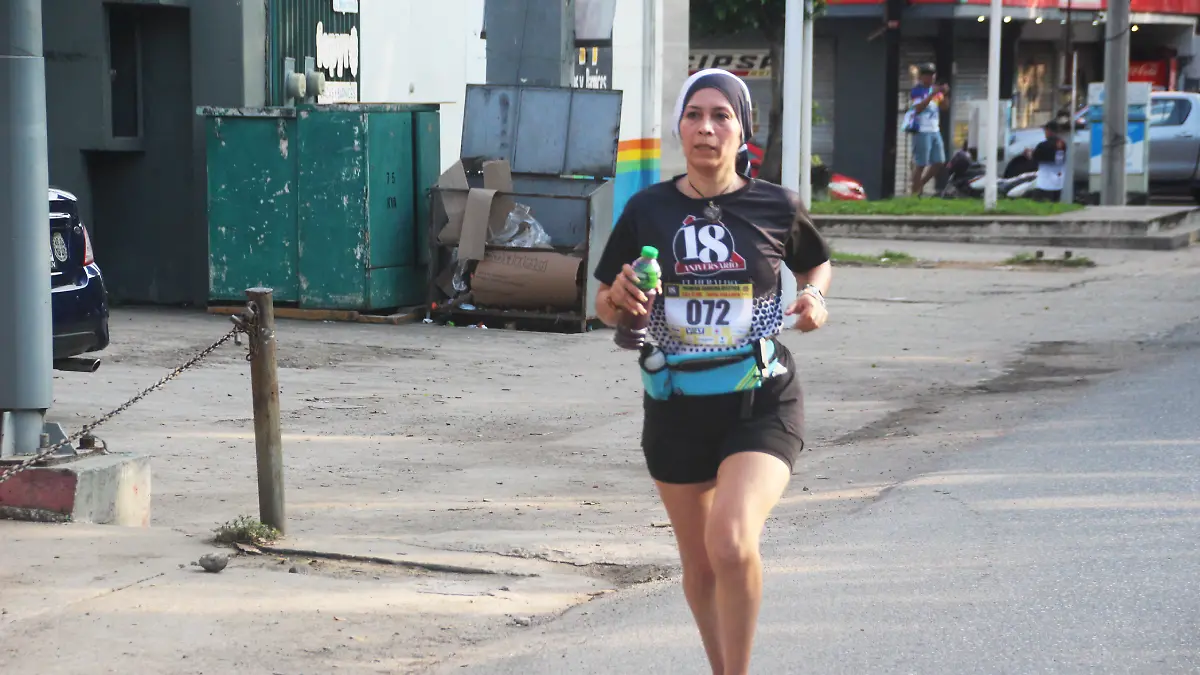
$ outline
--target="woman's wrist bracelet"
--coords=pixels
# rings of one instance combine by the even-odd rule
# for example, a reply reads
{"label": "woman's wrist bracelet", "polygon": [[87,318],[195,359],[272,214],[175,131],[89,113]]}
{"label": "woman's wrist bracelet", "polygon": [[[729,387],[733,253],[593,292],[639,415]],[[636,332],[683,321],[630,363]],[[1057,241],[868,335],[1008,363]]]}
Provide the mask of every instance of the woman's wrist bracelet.
{"label": "woman's wrist bracelet", "polygon": [[823,307],[826,306],[826,301],[822,293],[818,287],[812,284],[805,284],[802,290],[802,293],[806,293],[814,296],[820,301]]}

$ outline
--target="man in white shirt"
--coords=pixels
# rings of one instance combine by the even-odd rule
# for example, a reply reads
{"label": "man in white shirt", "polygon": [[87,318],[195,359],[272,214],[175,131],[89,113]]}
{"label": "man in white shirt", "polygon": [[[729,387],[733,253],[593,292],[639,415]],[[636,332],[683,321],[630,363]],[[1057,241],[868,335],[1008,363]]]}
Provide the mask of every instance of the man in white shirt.
{"label": "man in white shirt", "polygon": [[1067,148],[1066,142],[1058,135],[1059,125],[1053,120],[1044,125],[1045,140],[1032,149],[1026,149],[1025,155],[1037,163],[1037,174],[1033,199],[1047,201],[1060,201],[1064,182],[1064,172]]}

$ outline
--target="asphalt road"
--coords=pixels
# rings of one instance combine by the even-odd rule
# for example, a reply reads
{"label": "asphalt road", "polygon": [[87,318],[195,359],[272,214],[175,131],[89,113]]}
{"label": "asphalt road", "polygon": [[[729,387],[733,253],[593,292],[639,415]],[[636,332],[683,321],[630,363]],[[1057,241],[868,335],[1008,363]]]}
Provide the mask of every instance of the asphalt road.
{"label": "asphalt road", "polygon": [[[1147,371],[1115,375],[1063,407],[1043,408],[1023,422],[1021,430],[953,456],[935,472],[894,487],[866,509],[807,531],[771,528],[766,546],[768,595],[763,612],[753,673],[1195,673],[1200,667],[1200,413],[1200,349],[1190,349]],[[676,580],[653,584],[578,608],[547,626],[530,628],[523,638],[480,650],[470,658],[445,664],[444,673],[535,674],[708,673]],[[1175,339],[1200,346],[1200,330],[1190,330]]]}

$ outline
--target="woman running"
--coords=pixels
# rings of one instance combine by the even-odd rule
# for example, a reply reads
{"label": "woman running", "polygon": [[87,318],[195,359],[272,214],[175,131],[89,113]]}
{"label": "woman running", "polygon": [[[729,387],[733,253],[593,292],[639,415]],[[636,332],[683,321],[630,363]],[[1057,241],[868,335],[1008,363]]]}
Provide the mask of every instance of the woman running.
{"label": "woman running", "polygon": [[[745,146],[752,133],[750,92],[743,81],[725,70],[699,71],[685,83],[675,108],[676,130],[686,159],[687,173],[642,190],[629,200],[596,267],[598,316],[615,327],[622,312],[642,313],[646,298],[635,284],[637,277],[629,264],[639,257],[643,246],[657,247],[662,268],[661,289],[650,313],[649,339],[640,360],[645,387],[642,444],[646,462],[672,524],[682,562],[684,591],[715,675],[747,674],[761,598],[763,573],[758,543],[767,518],[788,484],[794,460],[802,448],[804,414],[801,389],[792,355],[776,338],[787,314],[801,331],[817,330],[827,319],[824,297],[832,278],[828,250],[795,192],[749,177]],[[781,305],[781,275],[794,272],[801,292],[791,307]]]}

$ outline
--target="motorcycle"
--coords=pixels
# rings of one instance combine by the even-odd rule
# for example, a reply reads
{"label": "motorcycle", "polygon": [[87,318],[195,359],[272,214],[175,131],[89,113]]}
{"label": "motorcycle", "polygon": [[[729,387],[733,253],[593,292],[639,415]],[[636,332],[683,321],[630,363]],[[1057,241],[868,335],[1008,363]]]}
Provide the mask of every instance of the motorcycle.
{"label": "motorcycle", "polygon": [[[986,170],[982,164],[973,160],[965,150],[959,150],[948,164],[949,178],[945,187],[939,195],[945,198],[982,198],[985,190]],[[1036,185],[1037,171],[1026,171],[1007,178],[997,178],[997,196],[1007,198],[1026,198]]]}
{"label": "motorcycle", "polygon": [[947,164],[948,178],[946,185],[938,196],[945,198],[968,197],[975,197],[970,182],[986,174],[982,164],[973,160],[965,150],[958,150]]}

